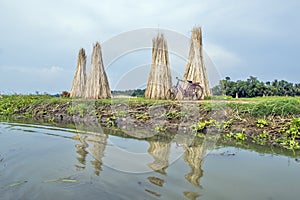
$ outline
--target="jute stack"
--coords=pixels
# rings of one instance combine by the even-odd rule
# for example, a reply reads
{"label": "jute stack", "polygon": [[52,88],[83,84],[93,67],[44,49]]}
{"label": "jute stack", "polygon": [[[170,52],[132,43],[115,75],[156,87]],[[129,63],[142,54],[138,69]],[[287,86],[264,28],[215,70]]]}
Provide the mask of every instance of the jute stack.
{"label": "jute stack", "polygon": [[82,48],[81,48],[78,54],[76,69],[72,85],[70,93],[70,97],[72,98],[77,97],[83,97],[84,95],[86,84],[86,59],[85,50]]}
{"label": "jute stack", "polygon": [[188,60],[184,74],[184,79],[186,80],[190,80],[194,82],[199,82],[200,84],[203,89],[203,94],[202,99],[206,96],[210,96],[211,94],[207,73],[203,58],[202,45],[202,32],[200,27],[196,27],[192,29],[192,34],[190,48]]}
{"label": "jute stack", "polygon": [[92,99],[111,98],[111,92],[106,73],[103,65],[101,49],[100,45],[98,42],[94,45],[93,49],[91,63],[91,67],[89,75],[87,79],[85,94],[85,98],[90,99]]}
{"label": "jute stack", "polygon": [[145,93],[145,97],[147,98],[156,99],[166,99],[170,98],[170,90],[172,86],[171,74],[170,69],[167,43],[163,35],[164,34],[158,34],[153,40],[152,55],[152,61],[151,68]]}

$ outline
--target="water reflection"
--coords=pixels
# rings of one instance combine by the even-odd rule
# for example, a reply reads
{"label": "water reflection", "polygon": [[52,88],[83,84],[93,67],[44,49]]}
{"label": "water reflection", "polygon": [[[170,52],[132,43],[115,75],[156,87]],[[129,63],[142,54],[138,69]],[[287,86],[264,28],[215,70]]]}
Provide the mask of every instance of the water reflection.
{"label": "water reflection", "polygon": [[183,193],[186,198],[190,200],[196,200],[199,196],[200,198],[200,194],[195,192],[185,192]]}
{"label": "water reflection", "polygon": [[[280,199],[298,199],[297,187],[299,181],[295,175],[299,170],[299,152],[288,152],[282,149],[268,148],[260,146],[255,148],[251,145],[246,143],[251,150],[232,147],[219,147],[208,157],[204,173],[202,169],[206,147],[206,142],[181,134],[174,136],[167,134],[165,138],[155,137],[144,139],[131,138],[122,132],[115,132],[111,130],[103,130],[99,127],[78,133],[73,129],[63,129],[43,126],[12,124],[0,124],[0,172],[1,184],[0,191],[2,199],[30,199],[39,199],[46,196],[56,199],[62,198],[67,199],[94,199],[101,196],[106,199],[135,199],[142,196],[146,199],[251,199],[262,199],[270,199],[276,197]],[[120,166],[126,162],[132,167],[138,163],[133,161],[135,156],[144,155],[148,158],[140,161],[145,169],[152,170],[145,173],[128,173],[111,168],[110,160],[115,160],[114,155],[121,151],[110,152],[114,147],[112,141],[121,148],[131,153],[128,158],[122,154],[118,157],[126,157],[120,162]],[[56,179],[62,177],[69,177],[78,183],[57,181],[48,183],[46,180]],[[174,153],[175,149],[180,149],[181,157],[174,163]],[[29,181],[24,184],[4,189],[8,186],[13,185],[18,181]],[[237,151],[234,159],[223,157],[232,155],[232,151]],[[202,180],[203,172],[206,178],[205,185]],[[239,191],[233,186],[239,184]],[[228,167],[232,166],[233,170],[227,171]],[[249,181],[251,183],[252,190],[249,190]],[[220,169],[218,163],[225,167]],[[254,164],[261,167],[252,168]],[[261,190],[260,185],[266,186]],[[230,180],[233,184],[226,184]],[[131,151],[136,151],[134,155]],[[281,152],[286,153],[286,157]],[[35,173],[37,169],[40,173]],[[205,186],[205,190],[200,189]]]}
{"label": "water reflection", "polygon": [[[174,137],[156,137],[158,136],[148,139],[149,147],[145,151],[152,159],[152,161],[143,164],[151,169],[156,173],[147,176],[147,182],[156,187],[152,188],[145,188],[146,192],[156,197],[160,197],[161,193],[157,190],[154,189],[157,187],[162,188],[168,183],[166,180],[168,178],[167,171],[168,168],[172,163],[170,159],[174,146]],[[109,135],[112,131],[99,128],[101,127],[94,127],[93,130],[85,131],[87,134],[78,133],[74,138],[81,143],[75,145],[78,156],[77,159],[79,163],[76,167],[79,169],[85,169],[86,165],[87,155],[89,154],[93,157],[93,161],[89,162],[94,166],[94,173],[98,176],[100,176],[103,164],[103,158],[109,149],[106,148],[109,139]],[[201,141],[194,141],[194,137],[182,136],[180,139],[176,138],[175,140],[181,140],[176,142],[181,143],[175,148],[181,148],[183,159],[189,168],[189,172],[182,175],[190,184],[197,188],[202,188],[200,180],[203,175],[202,167],[205,150],[202,148]],[[182,194],[188,199],[197,199],[200,194],[193,191],[182,191]],[[120,134],[124,137],[124,132],[113,132],[114,136]]]}
{"label": "water reflection", "polygon": [[94,166],[95,172],[95,173],[98,177],[102,168],[102,159],[104,156],[105,148],[107,144],[107,140],[108,136],[109,135],[104,134],[94,135],[93,135],[89,137],[87,141],[92,145],[90,146],[92,147],[88,148],[94,159],[94,161],[91,161],[92,165]]}
{"label": "water reflection", "polygon": [[161,197],[162,195],[155,192],[151,190],[147,189],[145,189],[145,191],[152,195],[156,197]]}
{"label": "water reflection", "polygon": [[151,176],[147,178],[150,182],[151,183],[160,187],[162,187],[165,181],[163,179],[156,177]]}
{"label": "water reflection", "polygon": [[169,160],[171,144],[171,141],[167,142],[168,141],[149,141],[150,147],[148,148],[148,152],[153,158],[155,160],[147,165],[153,170],[162,174],[166,174],[166,169],[169,165]]}
{"label": "water reflection", "polygon": [[185,175],[186,180],[187,180],[192,184],[195,186],[200,188],[201,187],[200,183],[200,179],[203,175],[202,165],[203,163],[204,154],[205,154],[204,150],[201,145],[187,146],[186,145],[182,147],[185,149],[184,156],[184,160],[189,166],[191,170],[190,172]]}
{"label": "water reflection", "polygon": [[77,159],[81,165],[76,165],[76,167],[78,170],[85,169],[86,163],[86,157],[88,153],[86,150],[87,146],[88,148],[88,143],[81,137],[85,137],[86,136],[79,135],[77,136],[79,137],[73,138],[77,140],[77,139],[82,143],[80,144],[76,144],[75,146],[77,150],[76,153],[80,156],[78,157],[77,158]]}
{"label": "water reflection", "polygon": [[94,160],[90,161],[93,166],[95,175],[100,176],[100,173],[102,169],[102,165],[103,165],[102,159],[104,156],[107,143],[108,135],[104,133],[101,127],[99,126],[95,126],[91,128],[89,128],[89,131],[86,131],[87,134],[80,133],[76,135],[73,139],[74,139],[80,142],[80,144],[76,144],[75,146],[77,150],[76,152],[79,154],[79,158],[78,156],[77,159],[81,165],[76,165],[77,169],[85,169],[86,165],[86,157],[89,152],[92,156]]}

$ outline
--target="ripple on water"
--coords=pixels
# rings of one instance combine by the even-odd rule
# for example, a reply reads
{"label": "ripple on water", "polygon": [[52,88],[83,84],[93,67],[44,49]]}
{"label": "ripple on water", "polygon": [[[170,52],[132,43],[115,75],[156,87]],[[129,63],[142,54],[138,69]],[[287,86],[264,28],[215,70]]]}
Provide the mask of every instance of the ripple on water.
{"label": "ripple on water", "polygon": [[[178,147],[170,140],[165,141],[160,138],[151,140],[137,140],[133,138],[127,138],[116,135],[111,135],[107,132],[96,134],[79,134],[72,130],[61,128],[34,125],[8,124],[0,123],[0,140],[0,199],[71,199],[117,199],[134,199],[138,198],[157,199],[197,199],[201,196],[205,199],[241,199],[245,200],[256,199],[271,199],[270,194],[277,195],[276,199],[297,199],[297,188],[300,182],[296,176],[300,169],[298,158],[289,154],[277,156],[273,152],[251,148],[246,149],[224,146],[214,150],[203,160],[198,159],[202,152],[201,143],[195,143],[195,145]],[[126,173],[111,167],[112,160],[122,158],[114,153],[112,144],[123,150],[136,155],[144,154],[150,159],[136,163],[155,170],[145,173]],[[183,155],[172,163],[172,153],[183,152]],[[133,163],[133,159],[125,157],[123,165],[129,165]],[[3,190],[2,186],[14,186]],[[240,187],[236,191],[236,185]]]}

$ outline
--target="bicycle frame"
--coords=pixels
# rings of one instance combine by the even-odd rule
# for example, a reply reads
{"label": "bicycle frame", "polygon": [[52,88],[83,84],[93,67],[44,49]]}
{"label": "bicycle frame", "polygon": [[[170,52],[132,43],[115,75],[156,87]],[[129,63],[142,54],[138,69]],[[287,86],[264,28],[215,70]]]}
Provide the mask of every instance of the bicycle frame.
{"label": "bicycle frame", "polygon": [[190,87],[196,84],[194,83],[192,83],[187,81],[188,83],[188,84],[185,89],[178,83],[181,82],[185,82],[185,81],[180,79],[177,77],[176,76],[177,82],[176,86],[175,84],[176,91],[177,89],[176,94],[177,94],[179,90],[184,96],[187,96],[187,92]]}

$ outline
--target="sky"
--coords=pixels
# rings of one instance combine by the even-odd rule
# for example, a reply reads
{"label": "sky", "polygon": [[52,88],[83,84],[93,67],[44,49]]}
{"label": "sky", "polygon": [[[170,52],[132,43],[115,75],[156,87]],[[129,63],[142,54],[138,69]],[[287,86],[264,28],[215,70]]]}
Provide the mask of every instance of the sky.
{"label": "sky", "polygon": [[[80,48],[85,48],[88,57],[87,64],[89,70],[92,47],[98,40],[102,46],[103,58],[109,79],[111,89],[142,88],[147,81],[151,60],[151,38],[158,32],[165,33],[169,48],[182,48],[183,54],[170,53],[170,64],[173,71],[173,75],[182,76],[186,62],[185,57],[188,53],[189,40],[193,26],[201,26],[203,34],[203,46],[208,62],[207,66],[210,74],[219,74],[214,77],[222,78],[229,76],[234,80],[245,79],[250,76],[255,76],[264,81],[278,79],[284,79],[291,82],[299,82],[300,25],[300,0],[294,0],[198,0],[154,0],[150,1],[138,0],[62,0],[58,1],[48,0],[0,0],[0,94],[31,93],[37,92],[55,94],[65,90],[70,90],[75,70],[78,52]],[[135,49],[130,49],[124,54],[117,55],[122,47],[128,45],[128,41],[136,43]],[[111,60],[110,52],[115,55],[115,59]],[[216,84],[216,80],[210,81],[212,85]],[[138,45],[144,45],[141,50]],[[176,47],[177,43],[183,46]],[[130,84],[139,79],[135,84]]]}

